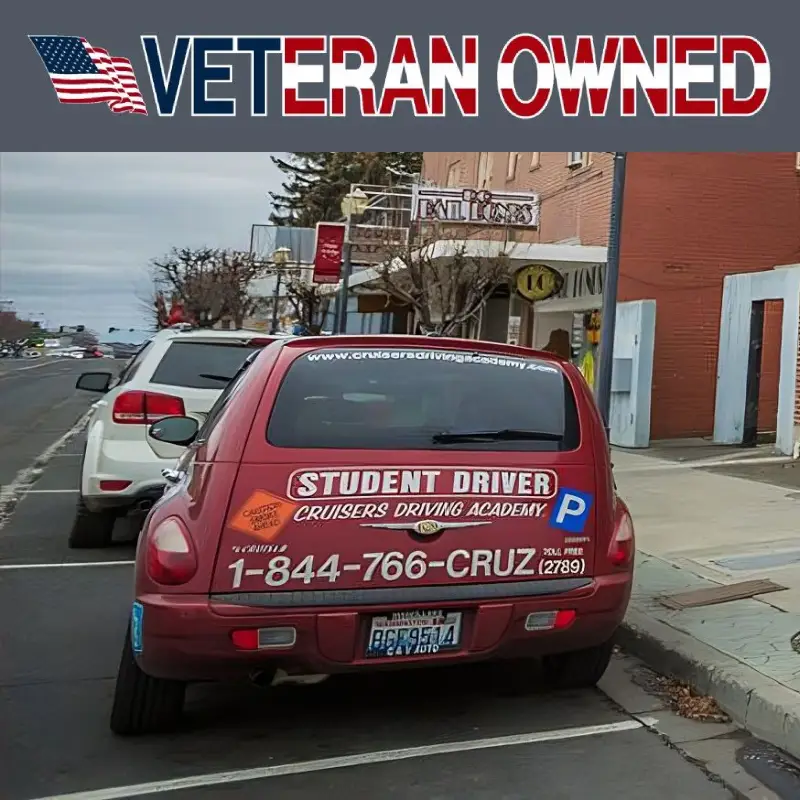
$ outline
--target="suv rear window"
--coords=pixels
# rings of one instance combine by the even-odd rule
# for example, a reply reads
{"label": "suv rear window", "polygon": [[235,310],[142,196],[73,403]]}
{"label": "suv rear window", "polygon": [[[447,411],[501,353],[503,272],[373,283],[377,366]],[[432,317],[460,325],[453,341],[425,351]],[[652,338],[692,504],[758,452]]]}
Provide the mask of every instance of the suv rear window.
{"label": "suv rear window", "polygon": [[[266,435],[270,445],[289,448],[471,450],[514,451],[560,451],[577,449],[581,440],[575,396],[562,370],[538,359],[495,356],[477,352],[424,349],[363,350],[327,348],[296,358],[284,377],[271,414]],[[467,437],[459,434],[496,432],[507,431],[494,437]],[[515,438],[509,430],[528,431],[528,438]]]}
{"label": "suv rear window", "polygon": [[234,377],[245,360],[253,351],[262,348],[246,346],[241,342],[233,340],[228,343],[174,341],[167,350],[151,378],[151,382],[155,383],[188,388],[221,390],[226,386],[225,378],[230,379]]}

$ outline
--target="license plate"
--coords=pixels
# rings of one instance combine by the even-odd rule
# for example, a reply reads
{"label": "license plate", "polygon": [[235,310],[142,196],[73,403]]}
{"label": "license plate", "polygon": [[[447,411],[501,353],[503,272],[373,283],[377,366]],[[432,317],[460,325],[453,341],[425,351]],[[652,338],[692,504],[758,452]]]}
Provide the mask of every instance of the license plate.
{"label": "license plate", "polygon": [[435,654],[458,649],[460,645],[462,614],[457,612],[433,611],[398,612],[394,614],[376,616],[372,618],[366,653],[367,658],[393,658]]}

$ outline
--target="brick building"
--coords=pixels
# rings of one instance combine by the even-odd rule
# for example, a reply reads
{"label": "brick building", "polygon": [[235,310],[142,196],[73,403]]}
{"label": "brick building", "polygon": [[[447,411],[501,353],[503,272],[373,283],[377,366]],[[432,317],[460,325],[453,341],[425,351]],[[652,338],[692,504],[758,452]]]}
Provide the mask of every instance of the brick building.
{"label": "brick building", "polygon": [[[723,278],[730,274],[772,270],[775,266],[800,263],[800,159],[796,153],[629,153],[620,258],[619,302],[649,299],[657,302],[651,408],[651,435],[653,439],[711,435],[713,428]],[[603,247],[607,244],[613,156],[606,153],[489,153],[449,152],[424,154],[423,179],[435,185],[539,193],[540,215],[538,230],[511,231],[515,241]],[[777,411],[781,302],[766,303],[758,428],[774,432]],[[562,328],[567,315],[600,307],[596,287],[581,308],[579,295],[535,304],[531,324],[520,336],[522,343],[543,346],[550,323],[542,327],[546,312]],[[796,421],[800,426],[800,378],[798,374]],[[573,283],[583,282],[589,272],[577,272]]]}

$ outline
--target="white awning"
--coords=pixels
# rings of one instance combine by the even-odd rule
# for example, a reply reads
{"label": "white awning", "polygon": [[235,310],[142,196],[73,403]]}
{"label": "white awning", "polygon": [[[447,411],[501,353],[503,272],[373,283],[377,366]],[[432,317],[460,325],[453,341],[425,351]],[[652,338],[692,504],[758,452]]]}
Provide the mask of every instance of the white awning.
{"label": "white awning", "polygon": [[[431,258],[436,259],[444,259],[452,257],[463,249],[464,254],[473,258],[495,258],[503,256],[522,265],[526,263],[541,263],[555,268],[596,264],[604,264],[607,259],[607,247],[566,244],[506,242],[478,239],[469,240],[439,240],[432,245]],[[353,288],[374,281],[381,274],[375,267],[359,271],[350,277],[349,286]],[[341,283],[324,286],[321,290],[324,294],[337,292]]]}

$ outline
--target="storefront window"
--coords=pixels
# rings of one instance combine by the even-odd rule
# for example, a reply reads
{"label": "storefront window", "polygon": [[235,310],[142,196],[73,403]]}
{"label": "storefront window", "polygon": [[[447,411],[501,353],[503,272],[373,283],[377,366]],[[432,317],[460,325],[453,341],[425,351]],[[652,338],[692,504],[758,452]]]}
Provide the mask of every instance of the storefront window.
{"label": "storefront window", "polygon": [[599,353],[600,332],[601,324],[601,314],[599,309],[583,313],[578,313],[573,316],[572,345],[572,360],[580,370],[591,387],[595,389],[596,370]]}

